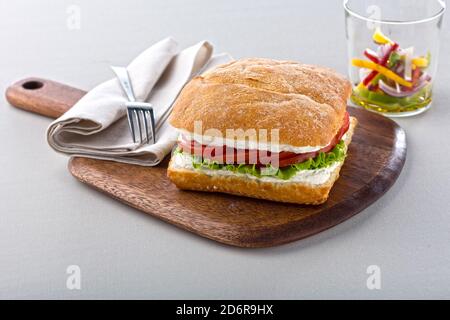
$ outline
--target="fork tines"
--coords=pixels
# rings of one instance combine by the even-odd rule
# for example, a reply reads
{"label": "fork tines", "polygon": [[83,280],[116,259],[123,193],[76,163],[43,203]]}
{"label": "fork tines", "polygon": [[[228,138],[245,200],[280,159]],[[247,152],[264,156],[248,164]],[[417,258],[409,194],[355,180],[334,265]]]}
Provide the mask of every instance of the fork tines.
{"label": "fork tines", "polygon": [[148,143],[155,144],[155,123],[154,112],[151,104],[147,103],[133,102],[126,102],[128,121],[134,144],[138,141],[139,137],[139,144]]}

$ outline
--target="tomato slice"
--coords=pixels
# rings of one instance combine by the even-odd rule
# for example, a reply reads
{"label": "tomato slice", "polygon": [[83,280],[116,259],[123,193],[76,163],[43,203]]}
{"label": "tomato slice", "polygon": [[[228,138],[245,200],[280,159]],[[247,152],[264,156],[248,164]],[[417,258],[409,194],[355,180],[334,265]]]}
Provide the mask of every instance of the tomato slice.
{"label": "tomato slice", "polygon": [[346,114],[343,127],[340,130],[330,143],[329,145],[317,151],[309,153],[299,154],[293,154],[289,157],[283,158],[279,157],[279,167],[286,167],[297,163],[301,163],[311,158],[315,158],[317,156],[322,152],[325,153],[329,152],[334,149],[334,148],[340,141],[344,135],[349,129],[350,125],[350,118],[348,112]]}
{"label": "tomato slice", "polygon": [[225,146],[218,147],[212,146],[202,145],[193,140],[188,140],[183,137],[178,143],[179,147],[185,152],[200,157],[212,160],[221,164],[228,163],[235,163],[254,164],[261,166],[268,164],[271,159],[278,156],[279,163],[278,164],[279,167],[286,167],[290,165],[303,162],[311,158],[314,158],[322,152],[326,153],[331,151],[339,142],[345,133],[349,130],[350,124],[350,118],[348,113],[346,113],[343,125],[337,134],[332,140],[329,145],[319,150],[314,152],[298,154],[290,152],[282,152],[278,153],[264,152],[260,153],[258,150],[240,149],[236,149]]}

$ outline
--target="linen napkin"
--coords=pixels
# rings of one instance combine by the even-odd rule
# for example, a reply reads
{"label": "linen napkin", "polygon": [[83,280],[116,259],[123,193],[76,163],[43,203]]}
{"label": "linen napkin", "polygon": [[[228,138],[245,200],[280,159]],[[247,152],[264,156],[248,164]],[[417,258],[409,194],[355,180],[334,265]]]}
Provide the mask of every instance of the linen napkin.
{"label": "linen napkin", "polygon": [[127,99],[120,86],[118,80],[114,78],[99,85],[89,92],[67,112],[52,123],[47,130],[47,140],[50,146],[57,151],[75,156],[108,160],[145,166],[154,166],[160,163],[172,149],[176,142],[178,134],[166,121],[170,112],[170,107],[185,84],[198,73],[218,65],[233,60],[228,54],[223,54],[212,57],[213,48],[210,43],[203,41],[180,52],[176,41],[171,38],[166,38],[146,50],[133,60],[127,67],[137,101],[145,101],[151,103],[154,109],[156,126],[156,144],[152,145],[133,143],[127,120],[125,103]]}

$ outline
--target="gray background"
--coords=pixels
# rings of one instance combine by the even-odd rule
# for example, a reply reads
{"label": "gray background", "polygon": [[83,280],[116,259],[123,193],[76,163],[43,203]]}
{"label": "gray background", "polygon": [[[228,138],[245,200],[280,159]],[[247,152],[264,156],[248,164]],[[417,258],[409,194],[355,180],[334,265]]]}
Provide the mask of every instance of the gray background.
{"label": "gray background", "polygon": [[[447,22],[444,26],[440,68],[436,84],[434,109],[422,116],[398,121],[407,130],[408,156],[405,168],[395,186],[381,199],[358,216],[330,230],[300,242],[272,249],[244,250],[223,246],[187,233],[123,205],[77,182],[67,171],[67,157],[55,153],[45,144],[44,135],[48,119],[11,108],[2,97],[0,103],[0,137],[2,144],[0,155],[0,298],[450,298],[450,234],[449,230],[450,146],[448,142],[450,118],[449,92],[450,72],[450,33]],[[184,47],[205,38],[214,43],[218,52],[227,51],[236,57],[258,56],[296,60],[330,66],[345,74],[347,64],[342,1],[199,1],[86,1],[0,1],[0,87],[2,91],[12,82],[31,75],[46,77],[87,89],[112,76],[108,65],[126,63],[145,48],[168,35],[173,35]],[[366,267],[374,264],[380,266],[382,273],[382,291],[369,291],[366,286]],[[73,264],[80,265],[82,272],[82,291],[66,289],[66,267]],[[66,25],[69,4],[77,4],[81,9],[81,30],[69,30]]]}

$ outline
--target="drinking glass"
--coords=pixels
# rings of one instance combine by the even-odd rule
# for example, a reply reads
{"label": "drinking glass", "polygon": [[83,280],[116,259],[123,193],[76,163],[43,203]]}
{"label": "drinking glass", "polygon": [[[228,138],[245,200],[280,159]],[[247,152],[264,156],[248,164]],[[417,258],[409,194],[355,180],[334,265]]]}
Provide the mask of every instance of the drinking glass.
{"label": "drinking glass", "polygon": [[353,84],[353,93],[350,99],[354,104],[391,117],[405,117],[419,114],[431,108],[433,84],[438,65],[439,41],[446,5],[443,0],[344,0],[344,5],[346,16],[346,34],[348,45],[350,79]]}

